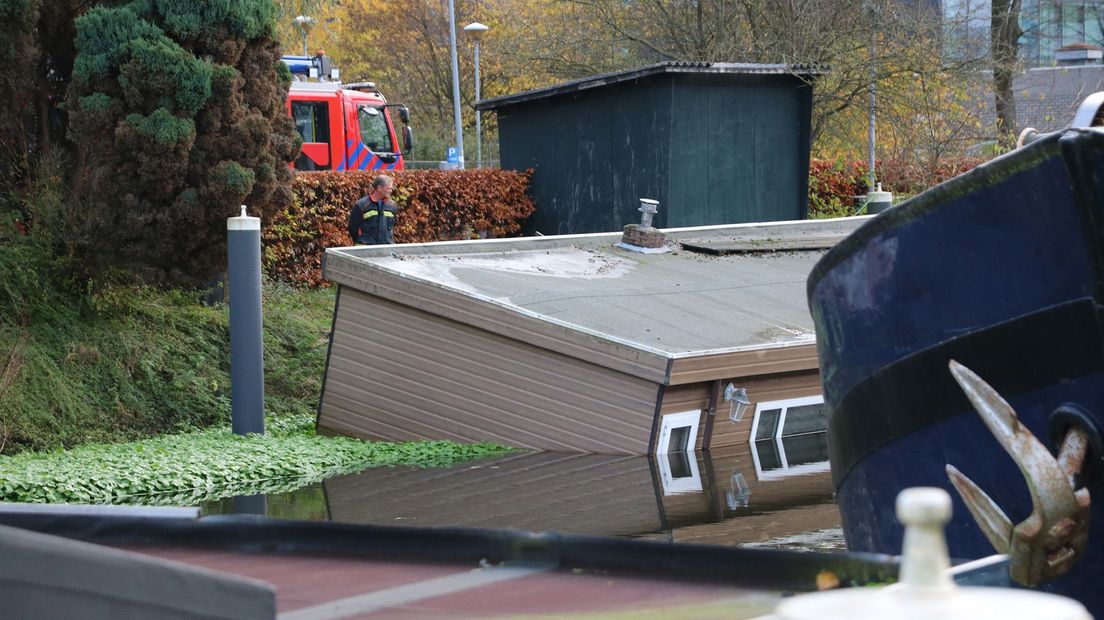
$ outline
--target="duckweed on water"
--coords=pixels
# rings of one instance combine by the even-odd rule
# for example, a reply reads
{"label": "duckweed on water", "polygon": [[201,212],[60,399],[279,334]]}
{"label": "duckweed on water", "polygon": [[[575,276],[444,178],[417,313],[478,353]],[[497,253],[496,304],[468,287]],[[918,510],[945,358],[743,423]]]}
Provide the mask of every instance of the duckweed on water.
{"label": "duckweed on water", "polygon": [[460,461],[503,454],[510,449],[490,444],[459,444],[442,440],[400,443],[368,442],[342,437],[322,437],[295,427],[275,430],[267,435],[238,436],[226,429],[212,429],[121,444],[95,444],[49,453],[26,453],[0,458],[0,502],[168,505],[188,505],[240,495],[285,492],[338,475],[355,473],[369,467],[402,465],[426,467],[446,466]]}

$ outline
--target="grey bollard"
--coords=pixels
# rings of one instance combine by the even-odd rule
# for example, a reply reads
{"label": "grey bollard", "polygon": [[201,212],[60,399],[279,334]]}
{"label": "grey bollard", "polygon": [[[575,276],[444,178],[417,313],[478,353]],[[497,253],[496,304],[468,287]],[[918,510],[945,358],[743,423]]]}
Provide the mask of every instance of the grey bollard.
{"label": "grey bollard", "polygon": [[878,183],[875,191],[872,191],[867,194],[866,213],[871,215],[880,213],[886,210],[892,206],[892,193],[884,191],[882,189],[881,183]]}
{"label": "grey bollard", "polygon": [[262,320],[260,219],[246,215],[246,205],[241,206],[241,216],[227,219],[228,247],[231,400],[232,410],[232,429],[235,434],[264,433],[263,325]]}

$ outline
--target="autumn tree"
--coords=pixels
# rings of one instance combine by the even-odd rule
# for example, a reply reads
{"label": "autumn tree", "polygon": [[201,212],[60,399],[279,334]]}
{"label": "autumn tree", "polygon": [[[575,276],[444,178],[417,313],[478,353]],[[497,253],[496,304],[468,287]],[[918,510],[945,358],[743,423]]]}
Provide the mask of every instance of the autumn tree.
{"label": "autumn tree", "polygon": [[[401,102],[411,107],[422,144],[436,132],[446,135],[451,123],[452,95],[447,10],[444,0],[349,0],[344,6],[343,17],[338,27],[341,34],[341,45],[332,52],[346,80],[369,80],[377,83],[391,102]],[[462,15],[465,2],[456,2],[461,8],[456,12]]]}
{"label": "autumn tree", "polygon": [[1015,143],[1017,128],[1015,101],[1013,94],[1013,80],[1019,58],[1019,40],[1023,33],[1019,22],[1022,0],[991,0],[991,13],[990,28],[991,38],[990,53],[992,61],[993,81],[993,89],[997,122],[998,143],[1007,148],[1011,148]]}
{"label": "autumn tree", "polygon": [[[942,57],[942,17],[938,4],[902,2],[898,0],[810,0],[802,2],[766,2],[762,0],[714,0],[670,1],[572,0],[632,51],[637,63],[674,60],[803,64],[830,68],[815,82],[812,118],[813,147],[823,156],[856,158],[867,153],[871,86],[876,90],[877,145],[887,155],[926,159],[961,153],[974,135],[977,116],[971,108],[965,79],[978,65]],[[942,119],[940,106],[954,103],[949,120]],[[955,129],[971,130],[955,135]]]}
{"label": "autumn tree", "polygon": [[[473,42],[462,30],[464,25],[477,20],[491,27],[481,42],[481,94],[483,99],[553,84],[565,80],[630,66],[634,61],[623,58],[625,50],[620,40],[589,24],[581,7],[569,2],[518,0],[455,0],[462,115],[466,134],[474,130],[475,109]],[[445,145],[452,143],[453,112],[447,0],[344,0],[337,24],[338,42],[332,50],[346,80],[375,80],[390,101],[410,105],[419,137],[418,158],[429,159],[443,157]],[[484,115],[484,149],[493,148],[494,115]],[[467,136],[464,144],[474,144],[474,136]]]}
{"label": "autumn tree", "polygon": [[[331,54],[333,48],[339,45],[337,28],[342,10],[342,0],[273,0],[275,25],[274,34],[282,49],[284,54],[299,55],[303,53],[304,38],[308,45],[308,53],[313,54],[321,48]],[[295,19],[300,16],[307,17],[311,20],[304,34],[304,29]]]}

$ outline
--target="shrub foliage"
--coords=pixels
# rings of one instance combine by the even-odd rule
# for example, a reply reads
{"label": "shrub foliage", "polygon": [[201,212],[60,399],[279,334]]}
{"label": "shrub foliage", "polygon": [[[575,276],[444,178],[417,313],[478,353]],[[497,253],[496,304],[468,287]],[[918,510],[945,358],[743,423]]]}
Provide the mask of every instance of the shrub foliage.
{"label": "shrub foliage", "polygon": [[[864,161],[853,161],[814,159],[810,163],[809,200],[809,218],[839,217],[860,214],[863,205],[860,198],[869,191],[867,177],[868,164]],[[915,162],[897,159],[875,162],[879,180],[884,190],[893,192],[898,198],[912,196],[948,179],[963,173],[984,162],[983,158],[960,158],[949,160],[942,160],[935,169]]]}
{"label": "shrub foliage", "polygon": [[[397,244],[464,239],[483,236],[501,237],[519,234],[523,220],[533,212],[534,206],[526,192],[531,173],[494,169],[475,169],[459,171],[416,170],[389,173],[396,179],[393,199],[400,208],[394,233]],[[369,191],[374,172],[313,172],[297,174],[293,184],[293,205],[279,213],[272,225],[264,230],[265,269],[272,278],[295,284],[315,286],[322,284],[321,261],[325,248],[351,245],[347,230],[348,214],[354,202]]]}

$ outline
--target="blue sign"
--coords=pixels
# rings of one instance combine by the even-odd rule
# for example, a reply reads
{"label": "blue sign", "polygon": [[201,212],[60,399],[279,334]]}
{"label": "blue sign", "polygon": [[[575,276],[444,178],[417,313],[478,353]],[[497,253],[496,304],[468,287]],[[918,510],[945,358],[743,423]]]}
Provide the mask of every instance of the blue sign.
{"label": "blue sign", "polygon": [[447,157],[446,161],[449,163],[459,163],[459,155],[457,147],[453,146],[449,146],[447,149]]}

